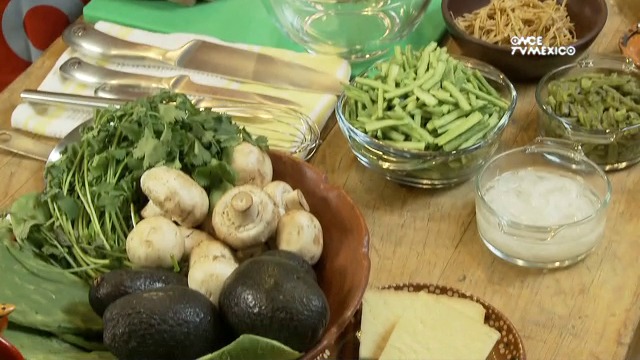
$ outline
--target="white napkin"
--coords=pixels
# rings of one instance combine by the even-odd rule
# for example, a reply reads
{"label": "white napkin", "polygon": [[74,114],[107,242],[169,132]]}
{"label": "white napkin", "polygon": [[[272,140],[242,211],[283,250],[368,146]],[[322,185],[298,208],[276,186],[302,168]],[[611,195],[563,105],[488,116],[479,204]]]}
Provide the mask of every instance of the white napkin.
{"label": "white napkin", "polygon": [[[98,30],[116,37],[134,42],[152,45],[168,49],[175,49],[194,39],[216,42],[260,52],[308,65],[346,82],[350,75],[350,67],[347,61],[333,57],[294,52],[287,50],[224,42],[218,39],[206,36],[179,33],[169,34],[154,33],[101,21],[94,25]],[[219,78],[211,74],[165,66],[151,66],[123,63],[85,58],[71,49],[67,49],[58,60],[50,72],[39,86],[37,90],[85,95],[93,95],[95,87],[65,79],[58,72],[60,65],[70,58],[76,56],[105,67],[126,72],[159,76],[189,75],[193,81],[205,85],[233,88],[239,88],[245,85]],[[69,132],[82,122],[92,116],[93,109],[80,109],[68,106],[34,105],[23,103],[16,107],[12,114],[11,123],[14,128],[49,137],[62,138]],[[289,98],[302,105],[301,112],[306,114],[317,123],[318,127],[322,128],[331,114],[337,100],[336,96],[278,89],[273,89],[274,95]],[[270,88],[260,85],[251,85],[251,89],[271,92]]]}

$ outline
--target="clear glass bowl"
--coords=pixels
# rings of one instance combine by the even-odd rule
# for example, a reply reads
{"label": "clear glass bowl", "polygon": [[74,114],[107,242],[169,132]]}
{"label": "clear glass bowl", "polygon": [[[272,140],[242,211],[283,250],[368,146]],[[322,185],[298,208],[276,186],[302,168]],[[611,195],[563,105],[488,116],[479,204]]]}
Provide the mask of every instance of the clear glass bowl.
{"label": "clear glass bowl", "polygon": [[612,73],[629,74],[640,78],[640,72],[630,59],[620,56],[599,55],[592,58],[587,58],[572,64],[561,67],[551,72],[541,79],[537,86],[536,93],[536,100],[538,111],[538,129],[540,136],[570,140],[581,146],[583,153],[606,171],[623,169],[640,162],[640,124],[618,129],[606,130],[587,129],[568,119],[557,116],[547,104],[549,82],[566,77],[597,72],[608,74]]}
{"label": "clear glass bowl", "polygon": [[484,140],[468,148],[454,151],[428,151],[406,150],[390,146],[356,129],[345,117],[344,109],[346,105],[346,98],[344,93],[339,97],[336,109],[336,115],[339,126],[346,138],[352,151],[356,157],[364,166],[381,174],[391,181],[419,188],[440,188],[452,186],[462,183],[472,178],[483,165],[495,152],[498,148],[503,131],[511,118],[517,102],[517,96],[515,88],[505,75],[493,67],[485,63],[464,57],[451,55],[472,69],[477,69],[498,92],[511,103],[493,131],[486,136]]}
{"label": "clear glass bowl", "polygon": [[[579,147],[567,140],[544,138],[538,138],[533,144],[501,153],[489,161],[480,172],[475,180],[476,202],[476,218],[478,231],[483,242],[492,253],[507,261],[520,266],[535,268],[558,268],[571,265],[585,258],[601,240],[605,230],[607,211],[611,197],[612,186],[606,174],[601,168],[582,153]],[[531,169],[542,171],[560,176],[579,185],[580,192],[572,193],[556,183],[547,182],[543,187],[551,194],[536,193],[535,198],[529,200],[543,202],[550,198],[557,199],[548,203],[547,211],[556,211],[566,199],[556,197],[563,192],[589,199],[593,207],[587,216],[582,216],[574,221],[563,222],[549,226],[541,226],[539,204],[526,207],[528,220],[517,219],[512,210],[523,202],[510,202],[508,208],[503,204],[490,203],[487,197],[487,191],[495,185],[497,190],[496,180],[504,174],[516,171]],[[512,199],[514,191],[520,191],[521,187],[517,186],[509,188],[504,185],[492,199]],[[575,204],[579,200],[572,200]]]}
{"label": "clear glass bowl", "polygon": [[262,0],[265,7],[281,28],[291,39],[313,53],[336,55],[353,62],[370,60],[383,54],[395,43],[404,39],[414,30],[423,16],[431,0]]}

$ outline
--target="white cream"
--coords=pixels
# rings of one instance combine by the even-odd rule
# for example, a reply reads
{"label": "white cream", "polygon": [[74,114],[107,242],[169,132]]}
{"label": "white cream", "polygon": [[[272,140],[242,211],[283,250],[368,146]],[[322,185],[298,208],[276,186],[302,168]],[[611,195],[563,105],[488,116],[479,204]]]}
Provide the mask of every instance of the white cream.
{"label": "white cream", "polygon": [[[577,258],[589,252],[600,240],[603,236],[606,218],[604,212],[590,218],[600,206],[599,198],[595,192],[577,176],[571,176],[541,168],[526,168],[501,174],[488,183],[482,191],[487,204],[503,219],[525,225],[550,228],[568,224],[557,231],[534,232],[529,229],[517,229],[505,224],[481,202],[476,201],[476,210],[478,229],[483,240],[509,257],[531,262],[544,263],[560,262]],[[583,219],[588,219],[578,224],[572,224]]]}

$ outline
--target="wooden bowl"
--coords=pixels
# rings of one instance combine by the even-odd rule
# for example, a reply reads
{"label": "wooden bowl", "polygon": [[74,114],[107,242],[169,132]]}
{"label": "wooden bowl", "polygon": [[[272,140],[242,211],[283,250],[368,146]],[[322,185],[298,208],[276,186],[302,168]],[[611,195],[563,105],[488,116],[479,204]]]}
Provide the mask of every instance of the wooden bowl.
{"label": "wooden bowl", "polygon": [[18,349],[13,345],[6,339],[0,335],[0,360],[24,360],[24,358]]}
{"label": "wooden bowl", "polygon": [[[483,300],[473,295],[468,294],[454,288],[441,285],[408,283],[406,284],[397,284],[384,286],[380,289],[390,289],[398,291],[404,291],[417,292],[424,291],[432,294],[445,295],[452,297],[456,297],[473,300],[483,306],[486,312],[484,320],[485,324],[495,329],[501,333],[501,337],[496,344],[487,360],[526,360],[526,353],[520,336],[514,326],[506,316],[490,304]],[[339,353],[338,359],[357,359],[359,356],[359,347],[358,336],[360,325],[360,311],[350,324],[348,330],[351,335],[344,337]]]}
{"label": "wooden bowl", "polygon": [[498,68],[513,81],[528,81],[537,80],[552,70],[576,61],[592,44],[605,25],[608,15],[608,8],[605,0],[568,0],[566,4],[569,16],[575,27],[577,41],[572,45],[576,51],[573,56],[563,55],[544,56],[532,55],[512,54],[511,47],[492,44],[476,38],[466,33],[456,24],[455,19],[465,14],[470,13],[489,4],[491,0],[442,0],[441,8],[447,28],[453,39],[460,48],[464,55],[484,61]]}
{"label": "wooden bowl", "polygon": [[335,357],[338,342],[343,336],[343,332],[353,318],[360,306],[368,282],[370,270],[369,247],[369,236],[367,227],[363,217],[358,208],[341,188],[331,185],[325,175],[308,163],[283,153],[270,151],[274,172],[274,179],[281,180],[302,191],[310,207],[311,212],[317,217],[323,228],[324,244],[323,253],[315,268],[319,283],[329,302],[330,319],[322,339],[313,349],[304,354],[302,359],[306,360]]}

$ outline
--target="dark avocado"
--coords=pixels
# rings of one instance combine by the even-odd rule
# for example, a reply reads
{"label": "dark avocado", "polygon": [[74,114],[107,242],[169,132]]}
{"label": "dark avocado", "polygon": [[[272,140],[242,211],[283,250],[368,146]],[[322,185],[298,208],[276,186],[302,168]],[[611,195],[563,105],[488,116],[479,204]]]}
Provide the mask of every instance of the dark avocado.
{"label": "dark avocado", "polygon": [[271,256],[286,260],[291,262],[302,270],[303,270],[316,281],[317,281],[316,273],[310,263],[305,260],[300,256],[295,253],[289,251],[283,250],[268,250],[259,256]]}
{"label": "dark avocado", "polygon": [[329,319],[329,308],[327,300],[322,290],[308,273],[290,261],[274,256],[261,256],[244,261],[227,279],[221,291],[219,302],[220,310],[225,323],[238,335],[252,334],[272,339],[301,352],[305,352],[312,348],[322,336]]}
{"label": "dark avocado", "polygon": [[174,285],[125,296],[112,303],[105,312],[103,319],[104,324],[103,339],[105,346],[120,360],[192,360],[215,351],[223,346],[222,336],[224,332],[216,306],[207,297],[196,291],[185,287]]}
{"label": "dark avocado", "polygon": [[89,291],[89,302],[95,313],[101,316],[109,305],[116,300],[124,296],[131,294],[172,285],[188,287],[188,283],[187,278],[182,275],[167,270],[157,269],[123,269],[111,271],[100,276],[95,279]]}

